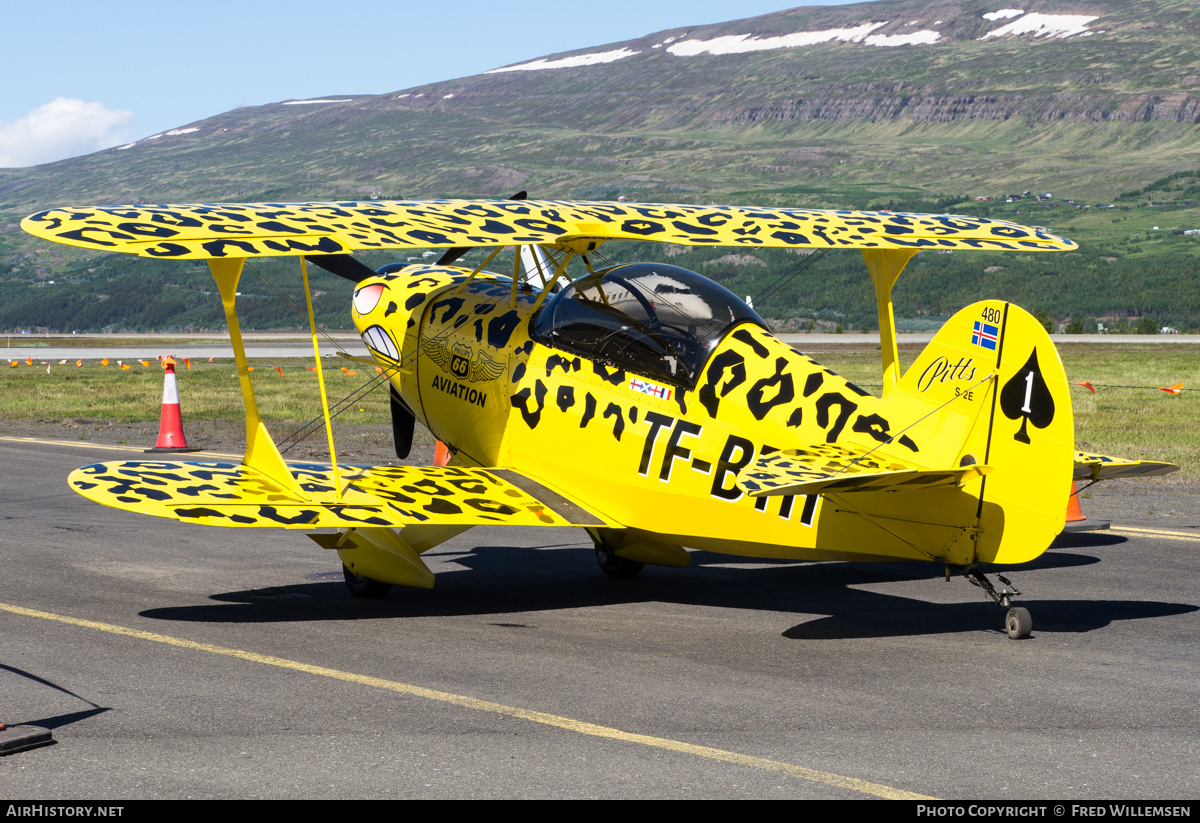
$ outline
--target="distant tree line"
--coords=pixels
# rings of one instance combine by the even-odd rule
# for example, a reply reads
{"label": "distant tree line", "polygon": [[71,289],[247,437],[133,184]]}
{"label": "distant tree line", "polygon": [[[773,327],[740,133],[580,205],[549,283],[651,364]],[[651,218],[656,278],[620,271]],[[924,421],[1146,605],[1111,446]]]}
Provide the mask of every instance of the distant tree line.
{"label": "distant tree line", "polygon": [[[1002,297],[1037,313],[1048,326],[1090,333],[1100,321],[1112,330],[1200,329],[1200,280],[1197,276],[1197,257],[1186,252],[1191,239],[1178,238],[1179,253],[1141,254],[1139,240],[1126,237],[1107,244],[1090,244],[1070,253],[924,252],[910,262],[894,292],[897,317],[933,323],[980,299]],[[52,276],[0,271],[0,333],[32,331],[74,332],[224,330],[226,320],[208,268],[198,261],[155,261],[121,255],[102,255],[82,261]],[[649,243],[609,243],[591,258],[594,266],[637,260],[659,261],[689,268],[721,283],[741,297],[750,296],[758,313],[790,328],[873,329],[877,323],[873,291],[858,251],[833,250],[800,274],[794,274],[810,262],[808,253],[781,249],[741,249],[667,246]],[[307,324],[303,292],[295,258],[252,260],[240,281],[239,318],[244,329],[304,328]],[[354,284],[309,265],[317,322],[330,329],[352,329],[349,306]],[[373,267],[394,259],[394,254],[363,257]],[[493,263],[494,271],[511,272],[511,263]]]}

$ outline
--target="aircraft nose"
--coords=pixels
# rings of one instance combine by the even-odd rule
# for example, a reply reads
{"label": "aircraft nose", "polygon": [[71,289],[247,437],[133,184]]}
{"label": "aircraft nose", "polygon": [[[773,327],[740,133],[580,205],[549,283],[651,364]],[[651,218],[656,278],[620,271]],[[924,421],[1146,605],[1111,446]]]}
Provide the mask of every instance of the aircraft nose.
{"label": "aircraft nose", "polygon": [[353,303],[354,311],[360,315],[366,315],[371,313],[379,303],[386,287],[381,283],[374,283],[355,290],[353,297]]}
{"label": "aircraft nose", "polygon": [[397,347],[389,332],[382,325],[373,325],[361,332],[361,336],[365,344],[373,353],[395,361],[399,361],[399,355]]}
{"label": "aircraft nose", "polygon": [[390,327],[396,327],[402,331],[408,312],[398,312],[395,301],[388,299],[388,284],[383,282],[366,282],[354,292],[352,301],[353,319],[365,345],[375,355],[391,361],[399,361],[399,348]]}

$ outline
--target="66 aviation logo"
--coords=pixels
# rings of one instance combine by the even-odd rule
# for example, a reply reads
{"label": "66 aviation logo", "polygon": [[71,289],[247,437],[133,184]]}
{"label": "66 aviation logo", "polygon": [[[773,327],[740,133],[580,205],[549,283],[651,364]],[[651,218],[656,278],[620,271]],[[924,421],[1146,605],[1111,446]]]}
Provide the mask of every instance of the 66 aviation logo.
{"label": "66 aviation logo", "polygon": [[469,346],[455,342],[451,348],[451,354],[449,368],[450,373],[459,379],[468,379],[471,371],[471,350]]}
{"label": "66 aviation logo", "polygon": [[456,379],[435,375],[430,384],[432,388],[484,409],[487,399],[486,391],[481,391],[468,384],[480,381],[491,381],[503,376],[506,364],[494,359],[484,351],[475,349],[465,342],[451,339],[450,330],[422,341],[422,353]]}

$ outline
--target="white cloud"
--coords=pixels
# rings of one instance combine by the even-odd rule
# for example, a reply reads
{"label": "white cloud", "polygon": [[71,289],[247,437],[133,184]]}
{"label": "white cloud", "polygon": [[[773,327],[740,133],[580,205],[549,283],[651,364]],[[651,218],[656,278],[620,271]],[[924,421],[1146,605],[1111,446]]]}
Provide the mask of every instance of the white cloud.
{"label": "white cloud", "polygon": [[135,119],[130,110],[110,110],[101,103],[59,97],[12,123],[0,123],[0,167],[22,167],[40,164],[101,150],[126,142]]}

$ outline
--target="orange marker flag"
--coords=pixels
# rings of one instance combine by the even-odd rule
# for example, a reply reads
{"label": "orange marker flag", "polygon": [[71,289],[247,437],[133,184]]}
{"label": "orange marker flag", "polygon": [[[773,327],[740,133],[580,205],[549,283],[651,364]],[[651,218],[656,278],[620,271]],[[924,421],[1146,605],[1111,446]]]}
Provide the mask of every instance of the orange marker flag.
{"label": "orange marker flag", "polygon": [[66,359],[61,359],[59,362],[60,365],[65,364],[69,361]]}
{"label": "orange marker flag", "polygon": [[51,370],[51,366],[48,362],[47,365],[46,373],[49,374]]}
{"label": "orange marker flag", "polygon": [[122,370],[127,370],[131,368],[131,366],[127,364],[120,363],[120,361],[117,362]]}
{"label": "orange marker flag", "polygon": [[352,376],[357,374],[357,371],[351,371],[346,367],[341,367],[341,371],[346,374]]}
{"label": "orange marker flag", "polygon": [[101,366],[105,366],[109,365],[109,358],[105,357],[100,362]]}
{"label": "orange marker flag", "polygon": [[212,363],[214,362],[214,358],[213,357],[209,357],[211,358],[208,358],[208,362]]}
{"label": "orange marker flag", "polygon": [[1159,390],[1173,395],[1178,395],[1182,390],[1184,383],[1180,382],[1170,387],[1159,387]]}
{"label": "orange marker flag", "polygon": [[1084,387],[1088,389],[1091,393],[1096,394],[1097,392],[1089,381],[1082,381],[1074,384],[1079,385]]}
{"label": "orange marker flag", "polygon": [[78,367],[81,367],[82,365],[82,359],[78,359],[80,360],[77,360],[75,365]]}
{"label": "orange marker flag", "polygon": [[147,360],[142,360],[141,363],[144,367],[149,367],[149,361]]}
{"label": "orange marker flag", "polygon": [[161,354],[157,356],[158,361],[160,361],[160,362],[165,358]]}
{"label": "orange marker flag", "polygon": [[250,366],[248,367],[248,371],[252,371],[255,370],[256,367]]}
{"label": "orange marker flag", "polygon": [[305,367],[307,370],[312,371],[316,371],[316,368],[314,367]]}
{"label": "orange marker flag", "polygon": [[281,367],[277,365],[273,367],[277,370],[277,371],[282,378],[283,376],[283,372]]}
{"label": "orange marker flag", "polygon": [[192,367],[190,359],[185,358],[184,361],[188,369],[191,370]]}
{"label": "orange marker flag", "polygon": [[10,360],[9,363],[10,367],[17,367],[20,361],[16,360]]}
{"label": "orange marker flag", "polygon": [[382,375],[383,371],[381,367],[376,367],[376,371],[377,375]]}
{"label": "orange marker flag", "polygon": [[31,356],[30,356],[28,357],[27,358],[27,365],[30,365],[30,367],[33,363]]}

